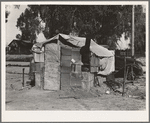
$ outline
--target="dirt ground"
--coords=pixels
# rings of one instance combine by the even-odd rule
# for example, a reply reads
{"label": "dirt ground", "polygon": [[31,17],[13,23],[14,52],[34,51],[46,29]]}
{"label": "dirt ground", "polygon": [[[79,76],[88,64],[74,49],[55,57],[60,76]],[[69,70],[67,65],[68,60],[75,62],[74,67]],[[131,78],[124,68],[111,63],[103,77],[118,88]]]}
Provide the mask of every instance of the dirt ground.
{"label": "dirt ground", "polygon": [[[146,108],[146,101],[145,97],[146,93],[145,90],[146,83],[145,74],[137,79],[134,83],[134,85],[131,84],[131,83],[126,86],[126,92],[127,92],[124,97],[119,93],[118,92],[108,91],[111,93],[106,93],[100,89],[102,88],[100,87],[94,87],[88,92],[85,91],[78,87],[73,87],[68,90],[53,91],[41,90],[38,88],[34,87],[30,87],[22,88],[22,69],[25,68],[25,81],[29,80],[28,79],[28,75],[29,69],[28,67],[14,66],[8,65],[6,68],[6,110],[145,110]],[[18,63],[21,64],[27,65],[29,63]],[[122,81],[122,79],[116,79],[116,81]]]}

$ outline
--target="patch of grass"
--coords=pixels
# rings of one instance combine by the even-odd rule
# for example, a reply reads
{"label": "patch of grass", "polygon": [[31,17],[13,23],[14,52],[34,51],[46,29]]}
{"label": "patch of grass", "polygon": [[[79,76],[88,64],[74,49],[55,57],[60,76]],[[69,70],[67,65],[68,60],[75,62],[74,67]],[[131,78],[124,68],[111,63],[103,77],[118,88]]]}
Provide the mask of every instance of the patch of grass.
{"label": "patch of grass", "polygon": [[30,62],[33,57],[33,55],[6,55],[6,61],[17,61],[26,62]]}

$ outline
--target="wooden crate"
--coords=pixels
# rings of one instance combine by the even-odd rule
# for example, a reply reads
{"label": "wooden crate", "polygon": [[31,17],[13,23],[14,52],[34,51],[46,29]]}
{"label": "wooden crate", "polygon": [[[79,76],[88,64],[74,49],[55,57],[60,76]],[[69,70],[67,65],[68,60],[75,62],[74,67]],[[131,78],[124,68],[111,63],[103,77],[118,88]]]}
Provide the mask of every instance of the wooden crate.
{"label": "wooden crate", "polygon": [[79,64],[71,64],[71,71],[77,73],[81,73],[81,65]]}

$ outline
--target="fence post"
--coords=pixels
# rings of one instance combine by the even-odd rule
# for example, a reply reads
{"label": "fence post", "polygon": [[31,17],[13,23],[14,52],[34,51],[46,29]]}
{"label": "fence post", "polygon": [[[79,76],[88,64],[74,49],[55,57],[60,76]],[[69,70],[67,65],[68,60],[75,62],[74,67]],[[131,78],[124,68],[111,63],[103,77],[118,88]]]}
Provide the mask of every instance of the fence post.
{"label": "fence post", "polygon": [[123,85],[123,89],[122,96],[124,96],[124,92],[126,79],[126,56],[124,56],[124,74]]}
{"label": "fence post", "polygon": [[25,68],[21,69],[23,70],[23,76],[22,87],[25,87],[24,78],[24,72]]}

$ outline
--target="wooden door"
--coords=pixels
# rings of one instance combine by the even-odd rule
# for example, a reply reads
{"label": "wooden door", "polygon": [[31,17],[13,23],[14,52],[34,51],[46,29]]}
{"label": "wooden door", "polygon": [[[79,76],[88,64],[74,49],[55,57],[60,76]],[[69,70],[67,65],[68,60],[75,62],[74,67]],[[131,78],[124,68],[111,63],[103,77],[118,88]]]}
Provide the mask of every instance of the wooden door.
{"label": "wooden door", "polygon": [[71,59],[73,59],[77,62],[81,61],[80,50],[79,48],[72,48],[61,47],[61,55],[60,59],[61,57],[60,64],[61,62],[60,66],[61,65],[60,69],[61,67],[61,83],[60,81],[61,85],[60,83],[61,87],[61,90],[70,89],[71,87],[80,86],[81,86],[81,80],[82,76],[81,75],[81,71],[80,73],[76,73],[72,72],[71,66],[72,62],[71,64]]}
{"label": "wooden door", "polygon": [[61,74],[60,78],[61,76],[60,89],[63,90],[71,88],[70,87],[70,80],[71,66],[71,56],[72,52],[71,48],[61,47],[61,55],[60,59],[61,57],[60,62]]}
{"label": "wooden door", "polygon": [[[70,80],[72,88],[73,87],[80,87],[81,86],[81,82],[82,76],[81,71],[79,71],[76,73],[72,72],[70,75]],[[75,61],[79,63],[81,61],[80,48],[72,48],[72,54],[71,58],[75,60]]]}

